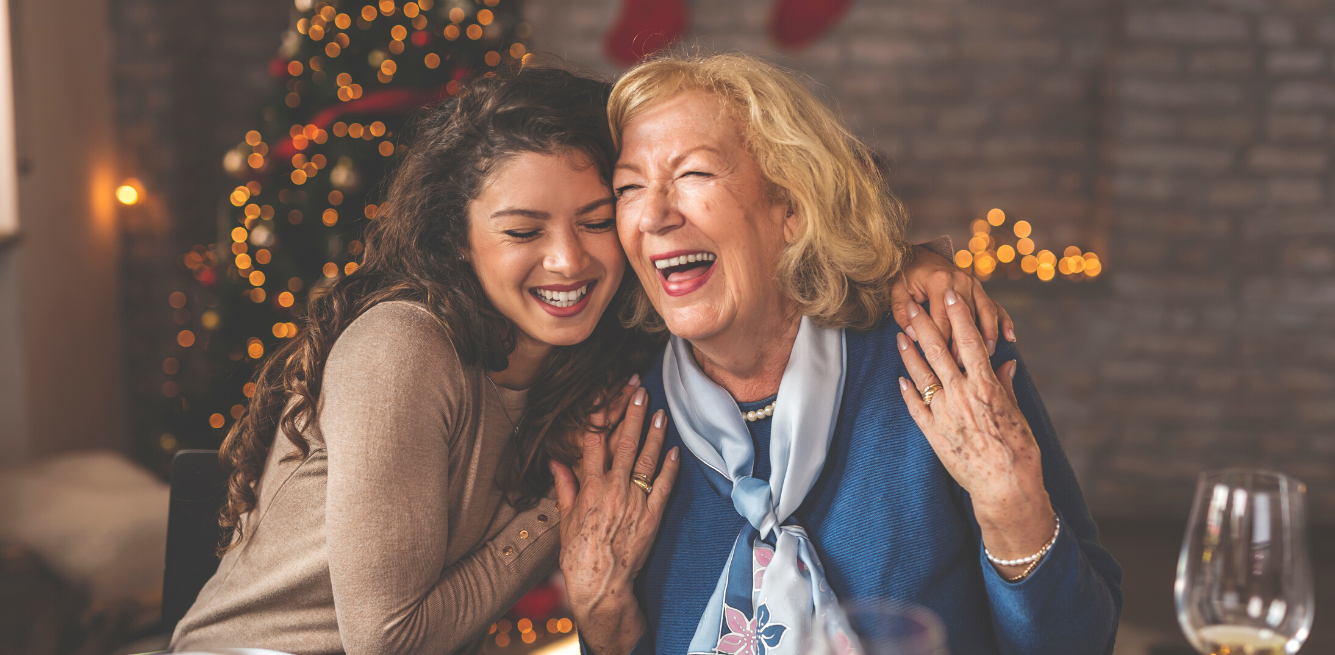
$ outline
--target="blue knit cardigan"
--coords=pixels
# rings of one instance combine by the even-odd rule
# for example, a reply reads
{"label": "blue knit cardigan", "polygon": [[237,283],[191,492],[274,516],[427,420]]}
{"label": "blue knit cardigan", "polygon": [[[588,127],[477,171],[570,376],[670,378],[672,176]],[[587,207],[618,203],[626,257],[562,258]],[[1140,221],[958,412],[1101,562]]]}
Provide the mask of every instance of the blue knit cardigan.
{"label": "blue knit cardigan", "polygon": [[[793,518],[811,534],[831,585],[841,600],[877,598],[907,601],[927,607],[943,620],[954,655],[1106,655],[1112,652],[1121,604],[1121,568],[1098,542],[1098,532],[1033,383],[1021,361],[1014,383],[1015,393],[1042,452],[1044,482],[1063,528],[1053,549],[1030,576],[1018,583],[1006,583],[986,560],[969,497],[944,468],[902,402],[897,379],[907,375],[895,342],[900,327],[888,320],[885,325],[865,332],[847,331],[847,378],[835,434],[822,473]],[[647,631],[634,653],[684,655],[744,520],[706,479],[705,468],[684,446],[669,413],[664,453],[673,446],[681,446],[682,466],[655,543],[635,585],[636,595],[647,617]],[[643,383],[650,395],[650,412],[666,407],[660,359]],[[768,453],[769,421],[751,423],[758,453]],[[1002,342],[992,359],[994,367],[1019,355],[1012,343]],[[757,455],[757,477],[768,478],[768,457]]]}

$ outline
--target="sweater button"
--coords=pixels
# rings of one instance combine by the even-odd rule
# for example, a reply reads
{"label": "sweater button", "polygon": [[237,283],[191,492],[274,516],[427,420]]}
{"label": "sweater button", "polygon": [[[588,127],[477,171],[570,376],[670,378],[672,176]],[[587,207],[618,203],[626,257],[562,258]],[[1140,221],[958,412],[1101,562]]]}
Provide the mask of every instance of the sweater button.
{"label": "sweater button", "polygon": [[502,553],[505,556],[510,556],[514,554],[515,550],[512,546],[507,546],[503,548]]}
{"label": "sweater button", "polygon": [[526,539],[529,537],[529,531],[527,530],[521,530],[518,534],[518,535],[521,540]]}
{"label": "sweater button", "polygon": [[547,514],[541,514],[537,516],[537,521],[542,524],[545,524],[549,520]]}

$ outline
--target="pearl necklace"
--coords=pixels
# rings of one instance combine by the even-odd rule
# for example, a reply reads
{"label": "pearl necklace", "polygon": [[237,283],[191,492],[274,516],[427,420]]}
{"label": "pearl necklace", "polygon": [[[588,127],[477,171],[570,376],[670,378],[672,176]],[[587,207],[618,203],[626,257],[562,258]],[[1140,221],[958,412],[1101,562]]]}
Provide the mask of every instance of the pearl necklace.
{"label": "pearl necklace", "polygon": [[743,416],[746,421],[752,422],[766,418],[771,417],[775,408],[776,403],[774,401],[760,410],[750,411],[746,412]]}

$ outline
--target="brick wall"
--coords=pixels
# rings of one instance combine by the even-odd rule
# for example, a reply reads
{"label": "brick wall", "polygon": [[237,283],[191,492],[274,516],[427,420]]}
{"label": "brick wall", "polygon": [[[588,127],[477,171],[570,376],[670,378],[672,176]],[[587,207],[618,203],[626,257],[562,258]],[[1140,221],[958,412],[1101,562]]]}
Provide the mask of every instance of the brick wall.
{"label": "brick wall", "polygon": [[[1001,3],[966,0],[861,0],[825,38],[799,54],[778,53],[764,32],[770,0],[696,1],[688,41],[706,50],[742,50],[805,72],[823,86],[857,132],[890,162],[890,182],[911,210],[917,238],[948,232],[962,245],[970,223],[994,206],[1033,224],[1037,246],[1057,251],[1070,244],[1099,253],[1107,271],[1094,283],[997,280],[987,286],[1015,315],[1020,343],[1092,506],[1102,516],[1184,516],[1198,470],[1232,465],[1267,466],[1307,480],[1313,514],[1321,521],[1335,521],[1335,191],[1331,160],[1335,135],[1335,7],[1327,0],[1011,0]],[[546,0],[527,4],[535,49],[608,74],[616,71],[601,55],[599,42],[618,11],[616,0]]]}

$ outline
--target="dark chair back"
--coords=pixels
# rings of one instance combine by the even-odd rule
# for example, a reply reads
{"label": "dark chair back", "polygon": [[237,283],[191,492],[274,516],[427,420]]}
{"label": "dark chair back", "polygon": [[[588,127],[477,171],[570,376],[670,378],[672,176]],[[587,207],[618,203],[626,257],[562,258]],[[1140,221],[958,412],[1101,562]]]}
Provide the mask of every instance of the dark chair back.
{"label": "dark chair back", "polygon": [[218,514],[226,497],[227,477],[219,462],[217,450],[182,450],[174,456],[171,471],[171,490],[162,602],[162,629],[170,633],[192,605],[203,586],[216,571],[220,561],[217,551],[223,535],[218,523]]}

